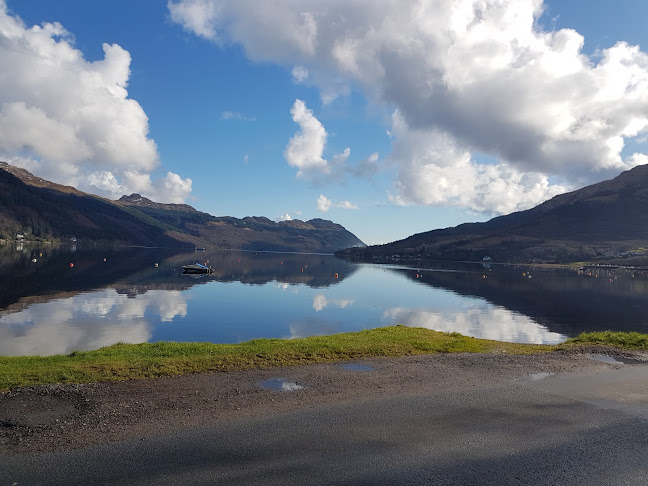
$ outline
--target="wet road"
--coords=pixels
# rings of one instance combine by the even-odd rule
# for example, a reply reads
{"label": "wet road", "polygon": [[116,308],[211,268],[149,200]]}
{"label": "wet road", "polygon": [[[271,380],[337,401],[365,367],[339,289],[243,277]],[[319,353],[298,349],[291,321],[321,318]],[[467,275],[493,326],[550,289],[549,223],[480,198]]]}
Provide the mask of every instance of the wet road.
{"label": "wet road", "polygon": [[0,456],[0,485],[72,485],[105,484],[152,485],[264,485],[339,484],[348,485],[413,484],[458,485],[466,484],[573,485],[648,485],[648,364],[606,369],[588,374],[539,376],[494,386],[470,386],[430,393],[375,397],[248,418],[241,417],[224,424],[188,429],[161,435],[62,452]]}

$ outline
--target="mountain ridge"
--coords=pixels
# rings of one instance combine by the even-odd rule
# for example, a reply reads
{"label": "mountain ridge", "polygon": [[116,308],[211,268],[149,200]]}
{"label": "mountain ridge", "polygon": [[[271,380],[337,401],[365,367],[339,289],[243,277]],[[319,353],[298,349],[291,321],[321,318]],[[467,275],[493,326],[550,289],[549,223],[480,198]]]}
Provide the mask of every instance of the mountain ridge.
{"label": "mountain ridge", "polygon": [[168,204],[155,202],[138,194],[132,194],[114,201],[80,191],[74,187],[60,185],[35,176],[24,169],[0,161],[0,239],[13,240],[19,235],[26,239],[61,241],[72,238],[80,243],[182,247],[200,246],[221,249],[238,249],[260,251],[287,251],[332,253],[337,250],[364,243],[340,225],[327,220],[315,219],[304,222],[297,220],[276,222],[264,217],[248,217],[241,219],[226,216],[216,217],[185,204]]}
{"label": "mountain ridge", "polygon": [[560,263],[605,258],[622,258],[629,252],[641,253],[641,248],[648,248],[648,165],[642,165],[620,174],[615,178],[588,186],[578,190],[556,196],[533,208],[497,217],[485,222],[475,223],[465,223],[454,227],[423,232],[392,243],[364,248],[341,250],[338,255],[359,260],[381,260],[393,258],[411,258],[477,261],[487,257],[503,262],[551,262]]}

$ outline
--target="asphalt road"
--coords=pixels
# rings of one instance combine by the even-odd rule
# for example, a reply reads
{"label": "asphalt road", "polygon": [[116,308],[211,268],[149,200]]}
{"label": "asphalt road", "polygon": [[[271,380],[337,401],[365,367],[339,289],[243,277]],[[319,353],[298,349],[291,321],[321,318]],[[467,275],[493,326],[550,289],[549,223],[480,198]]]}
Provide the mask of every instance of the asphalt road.
{"label": "asphalt road", "polygon": [[560,374],[529,381],[514,380],[494,386],[464,386],[440,391],[375,397],[252,417],[239,417],[224,423],[66,451],[0,456],[0,485],[288,485],[317,484],[366,485],[420,484],[433,485],[648,485],[648,365],[632,365],[575,375]]}

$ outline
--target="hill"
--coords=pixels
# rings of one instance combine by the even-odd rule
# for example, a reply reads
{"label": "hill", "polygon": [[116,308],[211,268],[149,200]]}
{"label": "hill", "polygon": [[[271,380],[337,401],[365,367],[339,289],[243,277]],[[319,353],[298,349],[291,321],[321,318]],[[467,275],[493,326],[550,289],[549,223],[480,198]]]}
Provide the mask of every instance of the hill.
{"label": "hill", "polygon": [[602,182],[568,193],[557,196],[531,209],[497,217],[483,223],[467,223],[455,227],[424,232],[390,244],[340,251],[339,255],[358,260],[381,260],[397,258],[410,258],[475,261],[487,257],[499,262],[553,262],[560,263],[586,260],[627,258],[648,256],[643,250],[648,247],[648,166],[644,165],[622,173],[614,179]]}
{"label": "hill", "polygon": [[284,251],[329,253],[352,246],[364,245],[359,239],[340,225],[320,219],[305,222],[296,220],[277,223],[262,217],[249,217],[241,219],[230,217],[216,217],[184,204],[164,204],[155,202],[136,194],[122,197],[118,202],[82,192],[72,187],[59,185],[37,177],[25,170],[0,162],[0,239],[13,240],[19,235],[28,240],[44,240],[61,241],[75,238],[79,243],[173,247],[207,247],[221,249],[239,249],[259,251]]}

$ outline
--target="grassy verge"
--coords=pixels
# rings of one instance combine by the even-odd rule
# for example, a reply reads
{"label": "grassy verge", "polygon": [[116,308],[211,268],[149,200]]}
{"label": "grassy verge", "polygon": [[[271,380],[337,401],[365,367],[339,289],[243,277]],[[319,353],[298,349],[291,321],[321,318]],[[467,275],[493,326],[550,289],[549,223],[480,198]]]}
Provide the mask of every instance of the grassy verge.
{"label": "grassy verge", "polygon": [[644,350],[648,350],[648,334],[644,334],[635,332],[622,332],[604,331],[600,332],[582,333],[578,336],[567,341],[567,345],[589,344],[593,344],[613,346],[629,349]]}
{"label": "grassy verge", "polygon": [[255,340],[233,345],[202,343],[178,343],[168,342],[137,344],[119,344],[93,351],[43,357],[0,357],[0,391],[23,386],[52,383],[85,383],[103,381],[149,378],[193,373],[253,369],[370,357],[393,357],[418,354],[445,353],[498,353],[527,354],[562,349],[573,344],[603,344],[648,349],[648,336],[635,333],[598,333],[584,334],[560,346],[516,344],[472,338],[455,333],[444,333],[418,328],[395,326],[350,333],[290,340],[272,339]]}

